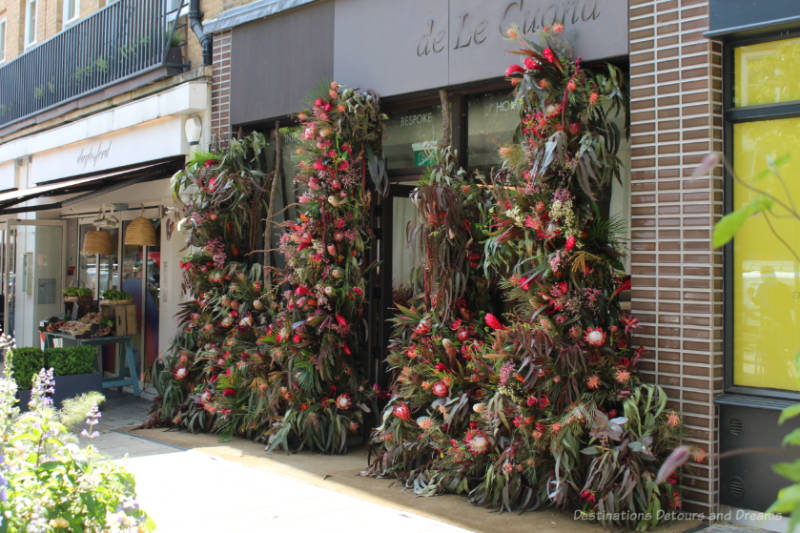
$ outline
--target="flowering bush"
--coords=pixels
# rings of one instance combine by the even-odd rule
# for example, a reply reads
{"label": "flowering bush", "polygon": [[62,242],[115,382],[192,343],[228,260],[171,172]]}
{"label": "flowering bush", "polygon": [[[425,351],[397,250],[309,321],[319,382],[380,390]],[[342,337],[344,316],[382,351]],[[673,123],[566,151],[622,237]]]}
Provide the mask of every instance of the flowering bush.
{"label": "flowering bush", "polygon": [[[48,532],[53,531],[153,531],[155,526],[135,500],[135,482],[132,475],[116,464],[104,458],[90,445],[81,449],[77,437],[62,424],[60,414],[52,407],[53,372],[42,370],[34,379],[29,411],[21,415],[15,405],[16,384],[7,371],[0,378],[0,531]],[[95,404],[87,415],[87,429],[82,433],[88,437],[97,436],[93,428],[100,416]]]}
{"label": "flowering bush", "polygon": [[217,154],[197,152],[185,168],[172,179],[180,227],[186,230],[192,252],[180,263],[184,273],[184,286],[194,298],[183,304],[179,317],[181,324],[173,344],[164,360],[156,362],[154,377],[159,397],[154,405],[151,423],[173,425],[193,431],[213,431],[225,434],[255,435],[269,422],[256,415],[250,407],[257,402],[260,383],[267,370],[266,363],[257,349],[256,340],[264,331],[257,329],[268,322],[273,297],[263,284],[264,273],[253,252],[262,247],[263,229],[262,221],[266,215],[274,172],[268,171],[266,141],[263,135],[254,133],[243,139],[232,139],[226,150]]}
{"label": "flowering bush", "polygon": [[363,316],[367,292],[368,251],[372,237],[369,222],[372,198],[370,182],[380,177],[378,159],[380,151],[381,125],[377,97],[370,93],[341,87],[333,81],[327,95],[316,100],[312,109],[298,116],[305,130],[301,138],[306,144],[297,151],[302,158],[296,180],[298,186],[299,218],[289,223],[279,246],[288,266],[283,295],[283,308],[260,341],[273,364],[265,385],[268,403],[272,409],[274,424],[263,436],[269,440],[268,449],[298,447],[333,453],[346,452],[348,440],[359,439],[371,391],[365,379],[365,365],[358,364],[366,346],[366,327]]}
{"label": "flowering bush", "polygon": [[[620,251],[614,237],[615,226],[601,212],[611,180],[619,176],[618,135],[613,116],[621,108],[620,73],[611,65],[605,73],[587,70],[550,31],[542,34],[540,46],[522,40],[513,28],[508,34],[521,45],[522,64],[511,65],[506,73],[512,81],[521,118],[518,142],[500,150],[504,165],[492,178],[493,206],[488,211],[482,263],[487,273],[500,278],[499,285],[508,304],[506,313],[486,313],[486,307],[470,306],[469,310],[480,310],[455,329],[471,328],[479,337],[466,352],[457,349],[443,322],[404,313],[399,322],[420,318],[419,346],[390,354],[389,361],[398,369],[381,425],[372,436],[378,457],[371,465],[372,474],[400,476],[421,495],[446,491],[468,494],[473,502],[501,509],[528,509],[549,505],[612,513],[624,509],[632,512],[626,525],[645,528],[653,522],[636,522],[636,513],[679,507],[681,498],[672,480],[655,482],[659,462],[678,441],[681,418],[666,408],[666,397],[660,388],[640,385],[635,369],[643,350],[632,348],[630,335],[639,322],[620,309],[619,294],[630,286],[621,273]],[[400,336],[394,345],[406,347],[405,337]]]}

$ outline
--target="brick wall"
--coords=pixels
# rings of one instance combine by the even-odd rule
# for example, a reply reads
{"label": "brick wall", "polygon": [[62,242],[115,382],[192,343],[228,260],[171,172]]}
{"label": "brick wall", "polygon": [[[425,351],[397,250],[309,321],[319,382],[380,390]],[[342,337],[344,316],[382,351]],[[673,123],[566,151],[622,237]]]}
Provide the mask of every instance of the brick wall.
{"label": "brick wall", "polygon": [[711,250],[712,227],[722,211],[722,169],[714,169],[712,176],[692,177],[693,171],[708,152],[722,150],[721,46],[701,36],[708,26],[708,0],[630,0],[631,149],[631,214],[632,311],[642,322],[635,340],[651,350],[643,365],[645,378],[664,387],[687,426],[686,441],[710,451],[710,459],[694,467],[682,480],[689,488],[685,497],[687,508],[701,512],[715,511],[718,503],[718,467],[714,460],[718,447],[717,430],[718,420],[712,398],[723,388],[722,357],[722,254]]}
{"label": "brick wall", "polygon": [[232,32],[228,31],[214,35],[213,48],[213,70],[211,116],[212,145],[218,142],[224,144],[230,136],[231,131],[230,116],[231,68],[231,54]]}

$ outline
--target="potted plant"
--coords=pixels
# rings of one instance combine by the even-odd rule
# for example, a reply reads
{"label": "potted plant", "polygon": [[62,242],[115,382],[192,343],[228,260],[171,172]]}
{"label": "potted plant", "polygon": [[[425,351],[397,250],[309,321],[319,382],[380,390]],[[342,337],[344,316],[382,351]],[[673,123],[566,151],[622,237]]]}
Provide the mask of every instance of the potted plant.
{"label": "potted plant", "polygon": [[113,289],[103,291],[101,305],[118,305],[129,304],[133,302],[132,297],[128,292]]}
{"label": "potted plant", "polygon": [[92,289],[88,288],[76,287],[69,287],[64,289],[64,302],[76,302],[82,299],[90,299],[93,297],[93,293]]}
{"label": "potted plant", "polygon": [[13,368],[13,375],[18,387],[17,395],[22,409],[27,408],[33,376],[37,374],[41,368],[53,368],[56,384],[56,391],[53,398],[55,404],[60,405],[63,400],[92,390],[99,391],[102,387],[102,374],[96,369],[97,353],[97,348],[93,346],[71,346],[60,348],[50,348],[43,351],[38,348],[16,348],[8,352],[8,360]]}

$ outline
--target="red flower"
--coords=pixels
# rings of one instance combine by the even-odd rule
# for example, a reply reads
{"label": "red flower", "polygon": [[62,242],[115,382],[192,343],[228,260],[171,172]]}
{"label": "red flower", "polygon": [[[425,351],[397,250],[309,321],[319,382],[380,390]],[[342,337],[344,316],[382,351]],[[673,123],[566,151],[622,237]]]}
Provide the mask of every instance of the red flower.
{"label": "red flower", "polygon": [[506,327],[502,325],[502,324],[492,313],[487,313],[485,316],[485,321],[488,326],[495,330],[506,330]]}
{"label": "red flower", "polygon": [[567,238],[565,246],[566,251],[572,251],[576,243],[576,239],[575,239],[574,235],[571,235]]}
{"label": "red flower", "polygon": [[543,408],[547,408],[549,406],[550,402],[549,398],[547,396],[543,396],[539,398],[539,406]]}
{"label": "red flower", "polygon": [[442,381],[438,381],[432,385],[432,393],[438,397],[445,397],[449,394],[449,390],[446,384]]}
{"label": "red flower", "polygon": [[224,397],[228,397],[235,396],[236,392],[234,388],[229,387],[224,389],[223,394]]}
{"label": "red flower", "polygon": [[295,344],[298,344],[302,342],[302,336],[299,334],[295,334],[292,339]]}
{"label": "red flower", "polygon": [[345,393],[340,395],[336,399],[335,404],[338,410],[348,410],[351,404],[351,399],[349,395]]}
{"label": "red flower", "polygon": [[551,48],[547,47],[542,52],[546,60],[551,63],[555,62],[555,56]]}
{"label": "red flower", "polygon": [[408,421],[410,418],[411,414],[409,409],[405,402],[401,402],[395,406],[392,411],[393,415],[401,419],[401,420]]}
{"label": "red flower", "polygon": [[457,333],[457,337],[460,342],[464,342],[468,339],[470,335],[468,330],[465,328],[460,328]]}
{"label": "red flower", "polygon": [[529,70],[534,70],[539,68],[540,66],[538,62],[531,57],[526,57],[523,62],[524,62],[525,67]]}
{"label": "red flower", "polygon": [[443,372],[446,371],[446,366],[441,362],[440,362],[435,365],[434,369],[439,372]]}
{"label": "red flower", "polygon": [[346,327],[348,324],[346,319],[341,315],[337,313],[335,316],[335,318],[340,327]]}
{"label": "red flower", "polygon": [[453,331],[455,331],[459,329],[461,325],[461,319],[457,319],[450,324],[450,329]]}
{"label": "red flower", "polygon": [[505,73],[505,77],[509,77],[516,73],[523,73],[524,71],[523,67],[518,64],[511,64],[507,69]]}
{"label": "red flower", "polygon": [[607,333],[601,328],[587,328],[585,333],[584,340],[590,345],[594,347],[598,347],[603,346],[606,342],[607,337]]}
{"label": "red flower", "polygon": [[488,450],[490,442],[488,436],[480,430],[475,430],[469,429],[465,438],[467,446],[472,453],[480,455],[486,453]]}

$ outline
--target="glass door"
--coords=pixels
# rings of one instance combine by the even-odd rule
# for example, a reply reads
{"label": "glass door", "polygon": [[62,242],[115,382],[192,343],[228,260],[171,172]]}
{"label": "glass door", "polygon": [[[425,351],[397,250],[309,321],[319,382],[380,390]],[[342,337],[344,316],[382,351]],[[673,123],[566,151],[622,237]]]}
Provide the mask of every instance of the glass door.
{"label": "glass door", "polygon": [[3,330],[14,337],[18,346],[39,346],[38,324],[47,318],[63,314],[63,303],[62,298],[65,249],[64,223],[60,221],[23,221],[14,220],[3,222],[0,226],[2,265]]}

